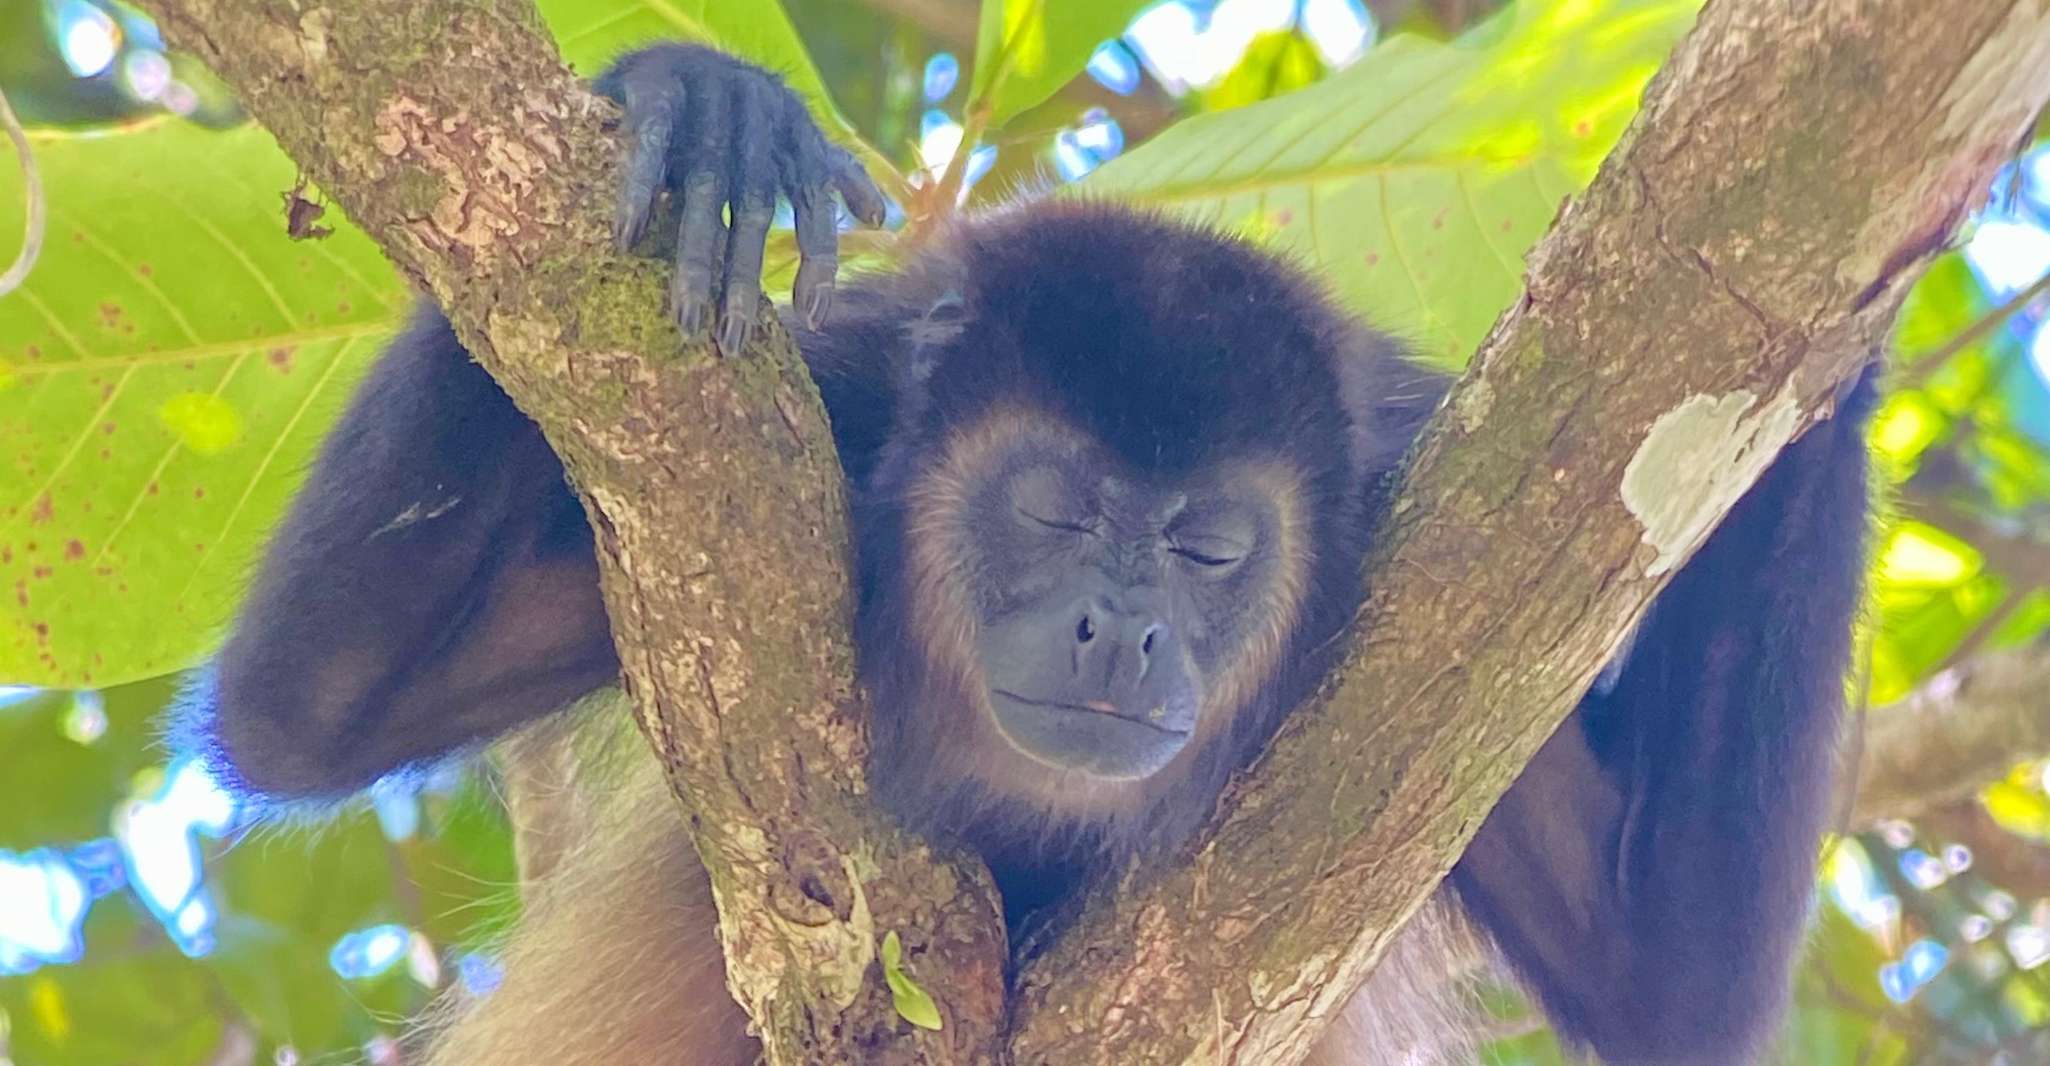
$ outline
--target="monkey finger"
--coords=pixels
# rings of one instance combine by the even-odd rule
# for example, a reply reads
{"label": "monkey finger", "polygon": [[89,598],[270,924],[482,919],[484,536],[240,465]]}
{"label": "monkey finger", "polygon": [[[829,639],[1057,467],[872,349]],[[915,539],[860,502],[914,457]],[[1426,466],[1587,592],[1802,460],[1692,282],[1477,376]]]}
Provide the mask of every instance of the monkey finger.
{"label": "monkey finger", "polygon": [[783,190],[791,204],[800,265],[792,289],[793,304],[806,327],[816,329],[823,324],[833,296],[832,285],[837,271],[838,209],[832,197],[834,178],[831,149],[802,103],[793,95],[786,98],[781,159],[784,164]]}
{"label": "monkey finger", "polygon": [[725,223],[723,217],[730,190],[727,168],[733,137],[731,87],[717,79],[704,79],[697,87],[699,102],[694,119],[695,142],[689,145],[687,169],[681,186],[682,200],[679,211],[676,269],[671,284],[673,316],[685,336],[696,336],[706,324],[707,314],[724,261]]}
{"label": "monkey finger", "polygon": [[869,226],[881,226],[886,219],[887,200],[857,159],[846,150],[837,146],[828,146],[828,162],[834,187],[838,190],[852,215]]}
{"label": "monkey finger", "polygon": [[800,255],[800,262],[792,292],[793,302],[807,327],[816,330],[824,324],[831,305],[837,268],[837,210],[830,196],[822,187],[797,189],[791,193],[797,247]]}
{"label": "monkey finger", "polygon": [[621,87],[629,142],[615,211],[614,238],[621,250],[629,249],[640,240],[651,217],[656,199],[668,176],[669,162],[678,121],[687,104],[684,84],[669,77],[627,77]]}
{"label": "monkey finger", "polygon": [[744,194],[735,209],[727,252],[727,273],[718,344],[722,355],[732,356],[740,354],[750,338],[761,294],[760,280],[766,239],[775,214],[774,200]]}
{"label": "monkey finger", "polygon": [[[773,219],[780,180],[772,137],[756,135],[743,137],[734,147],[735,165],[732,224],[729,234],[719,345],[722,355],[738,355],[747,343],[761,294],[760,281],[764,248]],[[737,89],[735,100],[739,129],[747,131],[774,130],[781,106],[778,88],[771,83],[747,83]]]}

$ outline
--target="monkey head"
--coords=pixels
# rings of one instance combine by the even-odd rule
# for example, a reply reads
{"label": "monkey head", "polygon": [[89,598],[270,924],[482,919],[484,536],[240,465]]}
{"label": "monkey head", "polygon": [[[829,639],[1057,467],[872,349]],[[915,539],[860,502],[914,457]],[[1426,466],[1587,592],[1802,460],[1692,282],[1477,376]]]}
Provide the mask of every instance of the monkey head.
{"label": "monkey head", "polygon": [[907,814],[961,834],[985,852],[1033,841],[1028,862],[1164,845],[1194,826],[1223,782],[1322,673],[1334,636],[1356,609],[1369,494],[1412,428],[1377,410],[1349,406],[1359,365],[1401,362],[1343,319],[1299,274],[1245,244],[1179,224],[1039,205],[1028,228],[1001,216],[966,224],[904,277],[932,308],[906,335],[891,443],[857,496],[864,670],[876,700],[878,779]]}

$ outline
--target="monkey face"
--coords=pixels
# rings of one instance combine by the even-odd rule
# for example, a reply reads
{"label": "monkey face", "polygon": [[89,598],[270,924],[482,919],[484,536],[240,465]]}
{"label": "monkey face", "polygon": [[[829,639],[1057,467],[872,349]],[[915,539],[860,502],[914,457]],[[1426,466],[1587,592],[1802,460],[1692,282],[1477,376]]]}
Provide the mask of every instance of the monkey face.
{"label": "monkey face", "polygon": [[956,678],[976,729],[950,731],[986,748],[978,762],[1010,789],[1029,778],[1046,789],[1140,781],[1161,773],[1220,732],[1272,669],[1281,641],[1295,626],[1305,568],[1293,482],[1283,463],[1225,463],[1196,478],[1162,479],[1128,469],[1099,443],[1037,411],[999,410],[949,438],[939,459],[915,487],[908,531],[917,584],[908,628],[930,636],[922,650],[939,672]]}

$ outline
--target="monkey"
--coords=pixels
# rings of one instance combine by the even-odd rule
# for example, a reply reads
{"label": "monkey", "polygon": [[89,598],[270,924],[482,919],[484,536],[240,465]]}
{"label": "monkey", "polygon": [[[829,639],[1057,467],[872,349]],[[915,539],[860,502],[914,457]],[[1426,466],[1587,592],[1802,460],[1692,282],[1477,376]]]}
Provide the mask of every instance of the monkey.
{"label": "monkey", "polygon": [[[956,219],[897,270],[838,281],[833,195],[864,222],[880,220],[884,198],[772,74],[701,46],[662,43],[624,56],[596,84],[622,107],[629,146],[615,224],[623,245],[642,239],[665,198],[678,218],[671,303],[679,328],[737,354],[756,315],[761,248],[778,195],[791,201],[803,259],[787,319],[824,402],[848,486],[858,671],[873,711],[871,757],[880,799],[915,829],[970,845],[992,869],[1012,928],[1191,837],[1225,786],[1330,670],[1368,592],[1362,567],[1411,445],[1450,385],[1393,339],[1340,310],[1317,281],[1283,258],[1217,229],[1114,203],[1059,199],[1014,204]],[[469,357],[441,312],[427,305],[384,353],[327,440],[175,734],[239,791],[271,799],[340,797],[389,773],[481,747],[498,737],[572,767],[569,828],[521,846],[534,868],[501,988],[435,1022],[433,1063],[749,1062],[757,1049],[727,995],[708,886],[658,768],[607,691],[618,675],[587,516],[540,431]],[[1787,446],[1661,593],[1630,639],[1485,820],[1447,879],[1314,1050],[1319,1065],[1456,1062],[1474,1020],[1460,1001],[1469,956],[1518,982],[1567,1047],[1616,1066],[1716,1066],[1757,1061],[1780,1023],[1807,909],[1858,602],[1868,508],[1863,430],[1877,397],[1869,366],[1825,419]]]}

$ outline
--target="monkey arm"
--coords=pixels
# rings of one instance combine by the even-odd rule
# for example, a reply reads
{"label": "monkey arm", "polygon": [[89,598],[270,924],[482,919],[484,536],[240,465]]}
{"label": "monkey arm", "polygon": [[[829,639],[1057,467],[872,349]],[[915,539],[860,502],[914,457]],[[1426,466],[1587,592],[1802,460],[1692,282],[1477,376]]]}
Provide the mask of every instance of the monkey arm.
{"label": "monkey arm", "polygon": [[1452,877],[1463,902],[1493,937],[1565,1038],[1620,1066],[1751,1062],[1779,1022],[1812,888],[1816,844],[1823,825],[1861,572],[1867,505],[1864,427],[1876,395],[1869,370],[1835,416],[1786,449],[1655,603],[1611,688],[1590,693],[1491,814]]}
{"label": "monkey arm", "polygon": [[[232,633],[173,728],[182,743],[208,752],[223,775],[257,791],[291,796],[344,794],[399,766],[483,741],[612,681],[617,673],[588,525],[544,437],[462,348],[443,316],[430,307],[391,345],[338,424],[269,550]],[[680,222],[671,304],[687,334],[705,326],[714,296],[721,296],[719,344],[730,353],[745,347],[758,307],[763,249],[778,194],[792,199],[802,258],[796,292],[807,325],[817,326],[832,302],[838,243],[832,190],[862,219],[880,221],[884,200],[848,154],[827,144],[795,95],[764,71],[704,48],[661,44],[622,57],[596,86],[624,106],[630,139],[616,225],[622,245],[639,238],[665,191]],[[872,392],[852,380],[873,370],[834,361],[828,398]]]}
{"label": "monkey arm", "polygon": [[440,314],[427,307],[384,354],[329,438],[291,512],[272,540],[262,569],[194,710],[225,767],[256,791],[289,795],[343,793],[409,761],[434,756],[568,703],[616,676],[588,527],[556,460],[538,430],[469,358]]}

